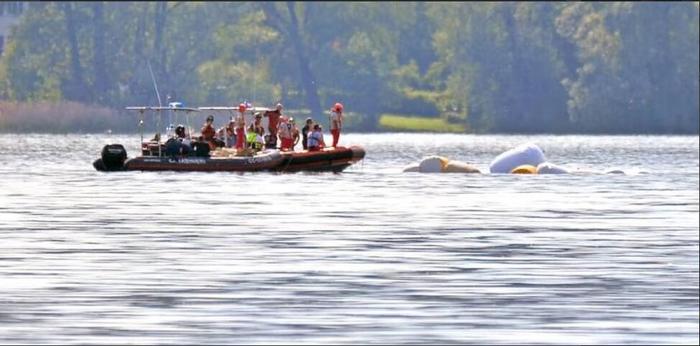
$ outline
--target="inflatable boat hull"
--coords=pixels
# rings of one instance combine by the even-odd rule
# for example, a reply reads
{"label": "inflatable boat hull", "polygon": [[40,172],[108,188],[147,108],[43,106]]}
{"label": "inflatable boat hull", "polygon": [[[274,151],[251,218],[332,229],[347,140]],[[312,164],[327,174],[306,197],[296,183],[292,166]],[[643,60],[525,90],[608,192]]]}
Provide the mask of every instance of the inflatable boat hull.
{"label": "inflatable boat hull", "polygon": [[359,146],[353,146],[349,147],[344,147],[330,148],[319,151],[311,152],[307,151],[291,152],[282,152],[283,161],[275,170],[279,172],[288,172],[311,171],[322,172],[326,171],[335,172],[340,172],[355,163],[363,159],[365,155],[365,150]]}
{"label": "inflatable boat hull", "polygon": [[[340,172],[364,158],[365,152],[363,148],[358,146],[330,148],[314,152],[303,151],[295,152],[282,152],[275,150],[253,156],[205,157],[199,156],[166,156],[144,155],[124,161],[121,157],[126,158],[126,151],[112,153],[106,149],[103,152],[102,158],[98,158],[92,165],[99,171],[178,171],[225,172],[249,172],[264,171],[287,172],[312,171],[319,172]],[[117,150],[111,147],[117,145],[110,145],[110,149]]]}
{"label": "inflatable boat hull", "polygon": [[511,173],[516,168],[523,165],[530,165],[536,167],[541,163],[546,161],[544,155],[544,154],[540,148],[534,144],[528,143],[516,147],[500,154],[493,160],[489,166],[490,173]]}

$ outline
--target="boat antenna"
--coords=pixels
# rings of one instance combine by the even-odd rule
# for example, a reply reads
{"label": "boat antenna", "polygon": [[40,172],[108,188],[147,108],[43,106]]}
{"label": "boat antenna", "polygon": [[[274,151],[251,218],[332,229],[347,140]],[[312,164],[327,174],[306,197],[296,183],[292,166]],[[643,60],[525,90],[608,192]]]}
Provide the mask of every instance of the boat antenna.
{"label": "boat antenna", "polygon": [[[163,108],[162,107],[162,104],[160,96],[155,78],[151,67],[150,60],[147,61],[147,62],[149,70],[158,100],[159,104],[159,108]],[[157,112],[158,116],[157,117],[157,136],[158,141],[159,157],[161,156],[161,149],[160,145],[161,141],[160,135],[161,117],[161,110],[159,109]]]}
{"label": "boat antenna", "polygon": [[144,111],[142,108],[139,112],[140,114],[139,125],[140,135],[141,139],[140,144],[143,145],[143,141],[144,125]]}
{"label": "boat antenna", "polygon": [[185,116],[187,128],[186,131],[187,139],[191,141],[191,135],[192,129],[190,125],[190,112],[185,112]]}
{"label": "boat antenna", "polygon": [[254,107],[256,105],[256,101],[257,81],[257,72],[256,74],[257,66],[257,48],[256,51],[256,61],[253,68],[253,93],[252,102]]}
{"label": "boat antenna", "polygon": [[153,82],[156,94],[159,103],[159,107],[163,107],[162,106],[161,98],[159,93],[158,88],[153,71],[151,67],[150,60],[146,63],[148,63],[149,72]]}
{"label": "boat antenna", "polygon": [[255,61],[253,67],[253,89],[252,106],[255,107],[256,105],[257,79],[257,70],[259,59],[258,35],[258,33],[259,29],[257,23],[255,27],[254,42],[253,42],[255,49]]}

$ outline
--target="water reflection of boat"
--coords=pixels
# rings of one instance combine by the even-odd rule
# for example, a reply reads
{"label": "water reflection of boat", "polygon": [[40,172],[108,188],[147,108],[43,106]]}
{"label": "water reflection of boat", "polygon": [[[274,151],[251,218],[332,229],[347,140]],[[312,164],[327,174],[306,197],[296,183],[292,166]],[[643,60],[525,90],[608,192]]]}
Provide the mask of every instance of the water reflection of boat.
{"label": "water reflection of boat", "polygon": [[[313,152],[305,151],[289,151],[283,152],[273,149],[269,149],[258,152],[252,152],[248,151],[246,155],[237,154],[235,150],[221,147],[210,152],[208,142],[192,141],[192,150],[185,155],[179,153],[175,154],[168,148],[168,142],[162,143],[159,132],[151,141],[143,141],[143,132],[141,127],[141,156],[129,159],[123,144],[112,144],[104,146],[100,157],[92,163],[96,170],[103,171],[198,171],[244,172],[267,171],[283,172],[320,171],[340,172],[351,165],[363,159],[365,155],[364,149],[358,146],[329,148]],[[160,112],[165,111],[198,112],[199,109],[171,105],[167,107],[126,107],[130,110],[138,110],[141,114],[141,126],[143,122],[143,115],[145,111],[155,111],[158,115],[158,124],[160,124]],[[202,109],[213,110],[214,106]],[[228,111],[228,107],[218,107]],[[250,109],[253,111],[261,109]]]}

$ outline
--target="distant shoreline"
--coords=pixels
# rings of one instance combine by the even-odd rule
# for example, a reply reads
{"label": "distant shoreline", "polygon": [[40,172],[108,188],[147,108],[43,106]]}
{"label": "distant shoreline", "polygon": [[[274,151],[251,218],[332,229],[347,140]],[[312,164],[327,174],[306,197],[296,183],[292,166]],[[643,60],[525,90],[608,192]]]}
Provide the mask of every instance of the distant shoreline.
{"label": "distant shoreline", "polygon": [[[417,135],[454,135],[477,136],[579,136],[602,137],[606,136],[621,137],[635,137],[639,136],[660,137],[672,136],[683,137],[697,137],[699,133],[544,133],[465,133],[434,132],[422,131],[375,131],[345,131],[344,134],[356,134],[371,135],[394,134]],[[30,131],[8,131],[0,129],[0,136],[9,135],[54,135],[58,136],[67,135],[102,135],[106,136],[113,135],[138,135],[139,131],[113,131],[109,133],[105,131],[80,131],[78,130],[66,132]],[[154,135],[155,131],[144,131],[144,138]],[[325,133],[326,136],[330,136],[330,133]]]}
{"label": "distant shoreline", "polygon": [[[138,114],[101,106],[91,105],[68,101],[52,102],[23,103],[0,101],[0,134],[106,134],[109,130],[113,134],[138,134]],[[344,130],[347,133],[433,133],[483,135],[642,135],[700,135],[700,129],[696,128],[686,132],[575,132],[571,131],[551,132],[488,132],[472,131],[464,124],[449,123],[439,117],[429,117],[399,114],[384,114],[380,115],[374,128],[363,128],[362,116],[356,116],[351,113],[347,118]],[[207,113],[203,112],[195,117],[189,125],[197,130],[201,124],[197,120],[202,122]],[[146,122],[145,133],[155,133],[155,124],[152,119]],[[311,117],[325,125],[326,117]],[[177,118],[173,122],[184,123],[183,118]],[[299,117],[298,112],[290,111],[294,116]],[[223,121],[217,121],[217,126],[223,126]],[[161,126],[165,128],[164,122]]]}

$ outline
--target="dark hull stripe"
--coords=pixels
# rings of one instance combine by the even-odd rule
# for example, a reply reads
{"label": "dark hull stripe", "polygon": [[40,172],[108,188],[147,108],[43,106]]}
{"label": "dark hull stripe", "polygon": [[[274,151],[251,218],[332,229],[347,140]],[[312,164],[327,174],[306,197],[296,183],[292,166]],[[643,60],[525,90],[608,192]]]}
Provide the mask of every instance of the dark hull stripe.
{"label": "dark hull stripe", "polygon": [[277,151],[264,155],[253,157],[215,158],[191,157],[177,158],[142,156],[127,160],[122,169],[130,171],[191,171],[212,172],[216,171],[235,172],[275,171],[279,172],[324,171],[340,172],[351,165],[363,159],[365,155],[364,149],[358,146],[347,148],[339,148],[331,151],[309,152],[285,152],[281,153]]}
{"label": "dark hull stripe", "polygon": [[215,171],[238,172],[270,170],[282,163],[284,159],[278,151],[272,154],[254,157],[244,157],[227,159],[225,158],[205,158],[191,157],[176,159],[171,158],[145,157],[138,157],[127,161],[125,164],[125,170],[158,171],[197,171],[210,172]]}

